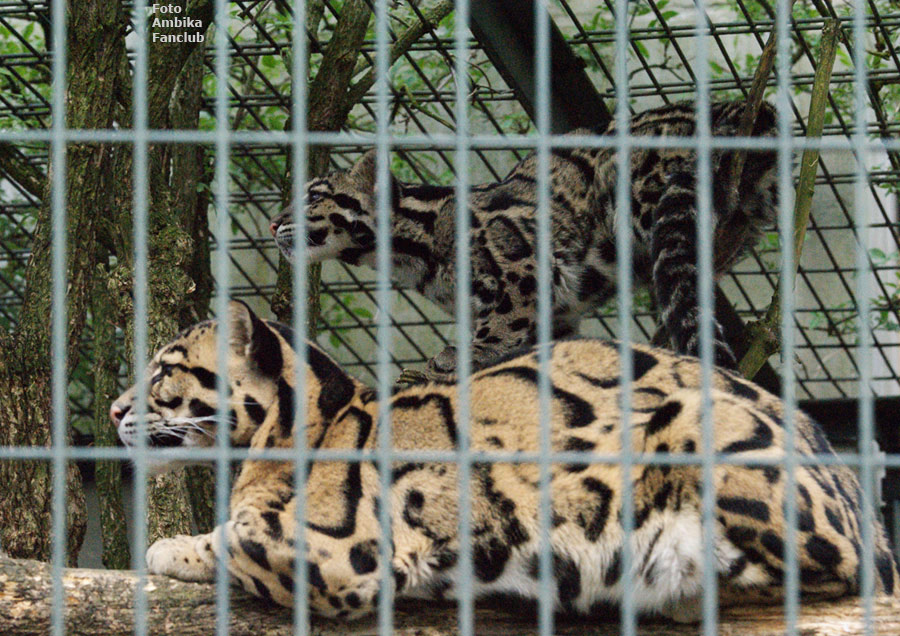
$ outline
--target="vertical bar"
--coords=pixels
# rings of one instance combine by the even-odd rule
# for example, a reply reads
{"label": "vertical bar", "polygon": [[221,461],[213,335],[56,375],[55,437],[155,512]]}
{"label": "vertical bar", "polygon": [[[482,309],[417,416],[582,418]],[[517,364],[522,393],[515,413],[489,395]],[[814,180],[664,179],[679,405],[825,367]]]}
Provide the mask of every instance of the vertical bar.
{"label": "vertical bar", "polygon": [[[133,237],[135,253],[134,310],[134,359],[137,396],[136,413],[139,422],[145,421],[147,406],[147,382],[146,369],[148,341],[147,311],[148,223],[148,203],[146,194],[148,189],[147,163],[148,159],[147,129],[148,123],[147,100],[147,72],[148,60],[145,0],[138,0],[135,5],[135,68],[133,82],[134,169],[133,174]],[[133,567],[138,571],[138,581],[135,600],[135,635],[142,636],[146,634],[147,601],[145,591],[147,535],[147,434],[145,426],[140,426],[135,449],[134,493],[135,499],[135,520],[134,545],[131,551]]]}
{"label": "vertical bar", "polygon": [[791,1],[780,0],[776,6],[776,44],[777,94],[776,98],[778,135],[778,187],[779,199],[778,222],[780,241],[782,246],[780,303],[782,308],[781,323],[782,363],[782,397],[784,401],[784,418],[785,524],[786,528],[784,564],[785,576],[785,620],[788,636],[795,636],[799,607],[799,567],[796,542],[797,519],[795,434],[796,384],[793,367],[795,343],[794,322],[794,295],[795,267],[793,245],[793,192],[791,156],[792,146],[790,113],[791,109],[790,88],[791,78],[790,23]]}
{"label": "vertical bar", "polygon": [[388,86],[388,75],[390,66],[388,40],[388,0],[376,0],[375,9],[376,61],[376,218],[376,300],[378,308],[377,335],[377,391],[380,408],[378,425],[376,454],[379,476],[379,488],[384,504],[379,507],[379,522],[381,529],[379,545],[379,557],[381,580],[381,592],[379,596],[378,615],[379,635],[386,636],[393,634],[393,582],[390,568],[392,543],[389,500],[391,463],[392,435],[389,401],[391,388],[390,373],[391,334],[390,329],[391,221],[390,154],[390,120]]}
{"label": "vertical bar", "polygon": [[228,554],[225,528],[229,515],[229,483],[230,435],[228,397],[228,344],[230,327],[228,319],[229,263],[228,253],[230,228],[229,201],[229,148],[228,95],[229,73],[227,0],[216,0],[214,20],[216,25],[215,44],[215,67],[216,85],[215,108],[215,191],[214,195],[216,212],[215,238],[216,242],[215,274],[216,288],[215,311],[218,326],[216,343],[217,355],[217,428],[215,472],[216,526],[221,528],[216,565],[216,635],[228,634],[229,595]]}
{"label": "vertical bar", "polygon": [[865,633],[870,635],[873,631],[874,571],[874,500],[873,491],[875,475],[873,451],[874,442],[873,401],[871,390],[872,370],[872,332],[870,320],[871,273],[868,249],[869,245],[867,204],[868,178],[866,169],[868,149],[866,135],[868,108],[866,101],[867,71],[865,64],[866,56],[865,3],[857,2],[853,4],[853,40],[855,123],[852,144],[856,161],[856,176],[854,184],[854,224],[858,242],[856,254],[856,298],[860,329],[857,361],[860,372],[859,391],[859,410],[860,480],[862,488],[862,537],[863,541],[860,591],[864,608]]}
{"label": "vertical bar", "polygon": [[537,280],[538,302],[537,306],[539,451],[539,490],[538,525],[540,538],[538,567],[539,583],[539,632],[541,636],[552,635],[555,602],[552,575],[552,558],[550,541],[551,491],[549,455],[551,451],[550,364],[550,341],[552,333],[550,255],[550,145],[551,123],[550,100],[550,76],[549,14],[544,2],[535,0],[533,6],[535,13],[535,53],[537,156],[537,203],[536,236]]}
{"label": "vertical bar", "polygon": [[615,12],[615,51],[614,70],[616,81],[616,106],[615,117],[617,173],[616,190],[616,270],[621,388],[620,400],[621,420],[622,527],[623,539],[621,550],[621,586],[622,592],[620,616],[622,636],[636,635],[636,612],[632,582],[634,577],[632,540],[634,532],[634,511],[632,474],[633,452],[631,436],[633,364],[631,342],[632,290],[631,181],[630,177],[631,141],[627,55],[629,43],[628,22],[628,0],[617,0]]}
{"label": "vertical bar", "polygon": [[457,280],[455,317],[456,325],[458,396],[458,414],[457,439],[458,449],[459,519],[458,592],[458,621],[461,636],[471,636],[474,632],[474,621],[472,580],[473,576],[471,520],[470,392],[469,381],[471,370],[471,289],[469,183],[468,40],[469,0],[456,0],[454,33],[456,122],[455,157],[456,189],[456,264]]}
{"label": "vertical bar", "polygon": [[701,514],[703,542],[703,595],[702,604],[703,616],[702,629],[704,636],[715,636],[717,632],[718,613],[717,578],[714,538],[715,529],[714,494],[715,445],[712,417],[711,386],[713,366],[713,313],[712,248],[713,226],[712,222],[711,139],[708,54],[706,49],[709,26],[704,0],[697,1],[696,57],[697,76],[696,131],[698,140],[697,161],[697,248],[699,316],[699,349],[701,364],[701,421],[702,487]]}
{"label": "vertical bar", "polygon": [[61,0],[54,0],[52,7],[52,24],[55,47],[52,63],[52,154],[53,176],[51,202],[52,297],[51,301],[52,421],[52,539],[51,547],[52,583],[51,623],[53,636],[61,636],[64,632],[64,595],[62,577],[66,554],[66,470],[65,447],[67,439],[66,404],[67,399],[66,374],[66,231],[67,218],[65,205],[67,168],[66,157],[66,110],[65,106],[67,51],[65,3]]}
{"label": "vertical bar", "polygon": [[[306,383],[307,357],[306,336],[308,332],[307,293],[307,244],[305,240],[296,240],[294,244],[292,271],[294,345],[296,353],[295,376],[293,437],[295,453],[294,469],[296,489],[295,496],[295,544],[294,575],[293,633],[304,635],[309,631],[308,570],[305,551],[306,539],[306,491],[308,452],[305,430],[306,418]],[[293,124],[292,137],[292,191],[293,219],[298,237],[306,236],[305,210],[308,163],[307,134],[307,51],[305,2],[294,3],[292,33],[292,119]]]}

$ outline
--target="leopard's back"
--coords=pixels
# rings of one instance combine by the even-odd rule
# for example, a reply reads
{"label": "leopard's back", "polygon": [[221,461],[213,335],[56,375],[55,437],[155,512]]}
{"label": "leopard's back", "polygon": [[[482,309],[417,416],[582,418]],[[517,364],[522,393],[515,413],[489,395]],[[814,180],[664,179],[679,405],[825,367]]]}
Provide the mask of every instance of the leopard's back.
{"label": "leopard's back", "polygon": [[[469,197],[473,368],[478,369],[536,339],[537,290],[537,223],[538,157],[533,154],[520,161],[502,181],[472,187]],[[697,283],[697,155],[695,147],[645,148],[638,145],[630,150],[631,209],[626,216],[632,227],[632,260],[636,283],[651,288],[670,342],[676,351],[697,355],[699,311]],[[616,223],[617,150],[613,147],[556,148],[549,156],[550,280],[554,338],[573,335],[586,313],[606,303],[615,293],[618,265]],[[452,314],[456,307],[456,192],[450,187],[392,182],[392,271],[398,283],[414,288]],[[307,235],[311,259],[337,258],[349,264],[375,266],[375,155],[369,153],[352,168],[308,184]],[[775,152],[749,152],[735,192],[727,187],[735,151],[712,150],[712,226],[714,230],[714,277],[726,271],[756,240],[775,215]],[[692,138],[696,131],[696,117],[692,103],[679,103],[639,113],[631,121],[632,136]],[[735,136],[745,102],[713,102],[710,112],[712,136]],[[455,348],[449,347],[429,361],[427,374],[433,379],[451,377],[455,369]],[[719,325],[715,326],[716,363],[731,368],[737,365]],[[773,136],[775,121],[773,107],[763,104],[753,135]],[[273,226],[279,245],[290,253],[293,237],[291,226],[278,219]],[[612,125],[603,134],[616,134]]]}
{"label": "leopard's back", "polygon": [[[553,345],[551,450],[556,453],[585,452],[600,456],[551,463],[551,544],[557,607],[564,611],[590,612],[621,599],[623,530],[622,519],[621,429],[619,359],[615,343],[571,340]],[[701,511],[701,397],[698,361],[635,345],[631,450],[660,456],[652,466],[638,461],[630,474],[635,517],[631,539],[634,599],[638,608],[686,618],[702,593],[703,555]],[[783,597],[786,491],[785,473],[776,460],[782,460],[785,437],[783,405],[778,398],[728,372],[715,373],[712,400],[715,449],[726,457],[714,469],[716,505],[714,516],[716,568],[723,598],[776,602]],[[475,462],[472,467],[473,550],[476,594],[538,595],[537,564],[539,549],[539,466],[533,462]],[[797,549],[802,593],[808,598],[827,598],[858,593],[863,518],[857,479],[849,469],[835,465],[801,465],[796,469]],[[451,464],[397,464],[393,495],[394,538],[403,537],[394,560],[410,568],[408,594],[453,596],[457,550],[457,468]],[[476,373],[471,386],[471,449],[476,451],[536,454],[540,447],[536,358],[530,354]],[[415,388],[396,396],[392,407],[397,447],[411,449],[427,438],[443,449],[454,448],[456,389],[433,385]],[[817,424],[797,412],[795,448],[800,459],[833,453]],[[875,532],[875,560],[879,589],[894,593],[898,571],[881,527]],[[695,464],[665,465],[666,454],[695,455]],[[404,554],[404,544],[417,554]]]}

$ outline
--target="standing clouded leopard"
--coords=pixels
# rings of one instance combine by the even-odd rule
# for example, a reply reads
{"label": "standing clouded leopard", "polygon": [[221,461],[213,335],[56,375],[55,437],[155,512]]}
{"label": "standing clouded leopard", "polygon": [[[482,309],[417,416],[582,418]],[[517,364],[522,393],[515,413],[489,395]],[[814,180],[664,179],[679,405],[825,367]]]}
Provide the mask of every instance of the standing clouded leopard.
{"label": "standing clouded leopard", "polygon": [[[472,333],[472,360],[474,370],[519,347],[535,341],[537,303],[535,233],[537,159],[533,154],[519,163],[502,182],[473,186],[470,197],[473,326]],[[685,148],[633,149],[631,154],[633,259],[637,282],[651,287],[674,350],[698,355],[698,306],[696,252],[696,153]],[[580,148],[553,151],[551,159],[551,244],[553,335],[558,338],[575,332],[586,310],[604,303],[615,293],[616,263],[614,208],[617,169],[614,148]],[[397,282],[414,288],[451,313],[455,303],[455,188],[393,182],[392,239],[393,273]],[[350,169],[308,182],[306,219],[308,254],[313,263],[335,258],[351,265],[375,266],[375,154],[367,153]],[[748,153],[736,196],[729,197],[726,186],[734,152],[714,151],[711,156],[713,192],[714,274],[725,273],[759,237],[762,228],[775,218],[775,152]],[[640,113],[630,123],[634,136],[692,136],[695,132],[694,104],[682,103]],[[745,102],[724,102],[711,104],[712,135],[736,136]],[[271,228],[280,249],[290,258],[295,239],[290,207],[273,220]],[[455,350],[451,346],[428,362],[426,375],[434,380],[445,377],[455,369]],[[718,365],[735,368],[735,359],[717,324],[715,328],[715,360]],[[776,133],[773,107],[763,104],[753,135],[770,137]],[[612,125],[604,134],[614,134]]]}
{"label": "standing clouded leopard", "polygon": [[[455,462],[393,462],[389,496],[380,495],[378,467],[371,461],[326,461],[307,464],[304,547],[310,607],[317,614],[351,618],[373,611],[380,586],[378,506],[389,506],[391,580],[398,596],[453,598],[458,574],[458,476]],[[552,452],[585,452],[583,459],[551,465],[552,521],[549,533],[557,610],[584,614],[620,601],[622,593],[622,472],[617,465],[601,463],[590,455],[618,456],[622,442],[618,344],[597,340],[555,342],[550,365]],[[306,367],[299,369],[288,328],[258,319],[244,304],[230,304],[229,401],[231,444],[256,449],[289,449],[300,434],[309,448],[371,451],[376,447],[380,408],[372,390],[353,379],[313,344],[309,346]],[[783,596],[786,485],[784,471],[770,462],[784,456],[783,406],[778,398],[726,371],[714,371],[712,392],[715,450],[733,461],[715,466],[714,551],[722,603],[779,602]],[[228,571],[248,592],[284,605],[292,605],[296,526],[294,462],[245,460],[232,490],[229,521],[210,534],[161,539],[146,553],[149,572],[194,581],[213,581],[220,540],[224,538]],[[458,429],[467,426],[472,452],[535,453],[540,446],[536,353],[530,351],[476,373],[470,379],[470,421],[458,420],[458,387],[447,383],[423,383],[398,392],[389,400],[395,451],[456,450]],[[631,586],[636,609],[686,620],[699,618],[702,589],[701,468],[698,464],[637,465],[631,474],[634,509]],[[827,598],[859,593],[863,514],[858,483],[852,471],[836,463],[808,464],[813,453],[831,457],[831,448],[817,425],[801,413],[796,413],[796,542],[800,589],[805,598]],[[539,505],[537,464],[478,461],[471,471],[472,589],[477,596],[504,594],[538,597]],[[146,427],[149,447],[210,447],[215,441],[217,324],[206,321],[187,330],[157,352],[150,363],[146,420],[137,421],[133,387],[112,404],[110,414],[125,445],[134,445],[140,426]],[[632,446],[634,453],[696,454],[701,444],[699,362],[659,349],[634,344]],[[881,525],[873,527],[876,590],[890,594],[897,589],[897,569]],[[294,385],[298,371],[305,375],[305,430],[294,430]]]}

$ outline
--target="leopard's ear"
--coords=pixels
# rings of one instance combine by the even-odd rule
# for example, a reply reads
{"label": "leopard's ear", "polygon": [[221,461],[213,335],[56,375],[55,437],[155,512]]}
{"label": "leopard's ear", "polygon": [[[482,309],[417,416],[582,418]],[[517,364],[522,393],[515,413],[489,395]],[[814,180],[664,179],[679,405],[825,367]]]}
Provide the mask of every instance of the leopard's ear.
{"label": "leopard's ear", "polygon": [[280,342],[274,331],[262,320],[242,301],[229,301],[229,343],[232,351],[235,355],[249,358],[248,362],[262,374],[272,377],[276,377],[281,373],[283,366],[283,359]]}
{"label": "leopard's ear", "polygon": [[368,151],[359,159],[355,163],[350,170],[350,175],[363,190],[369,192],[374,192],[376,180],[377,151],[374,149]]}
{"label": "leopard's ear", "polygon": [[228,305],[229,321],[229,344],[233,353],[240,356],[247,355],[249,346],[252,338],[254,314],[246,304],[240,301],[231,300]]}
{"label": "leopard's ear", "polygon": [[[373,149],[366,152],[354,165],[350,170],[351,176],[362,192],[368,195],[364,200],[368,203],[364,207],[371,210],[375,208],[377,185],[377,150]],[[389,171],[388,176],[392,202],[399,200],[400,193],[399,183]]]}

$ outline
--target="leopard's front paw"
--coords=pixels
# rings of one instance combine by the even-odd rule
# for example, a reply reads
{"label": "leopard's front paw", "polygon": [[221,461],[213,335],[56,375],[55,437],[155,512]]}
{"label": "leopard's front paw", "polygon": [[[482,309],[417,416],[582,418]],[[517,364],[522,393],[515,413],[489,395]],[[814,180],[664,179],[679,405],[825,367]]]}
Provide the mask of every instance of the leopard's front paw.
{"label": "leopard's front paw", "polygon": [[208,536],[195,536],[179,535],[175,537],[160,539],[153,543],[148,550],[146,556],[147,567],[150,574],[161,574],[185,581],[202,582],[210,582],[215,580],[215,561]]}

